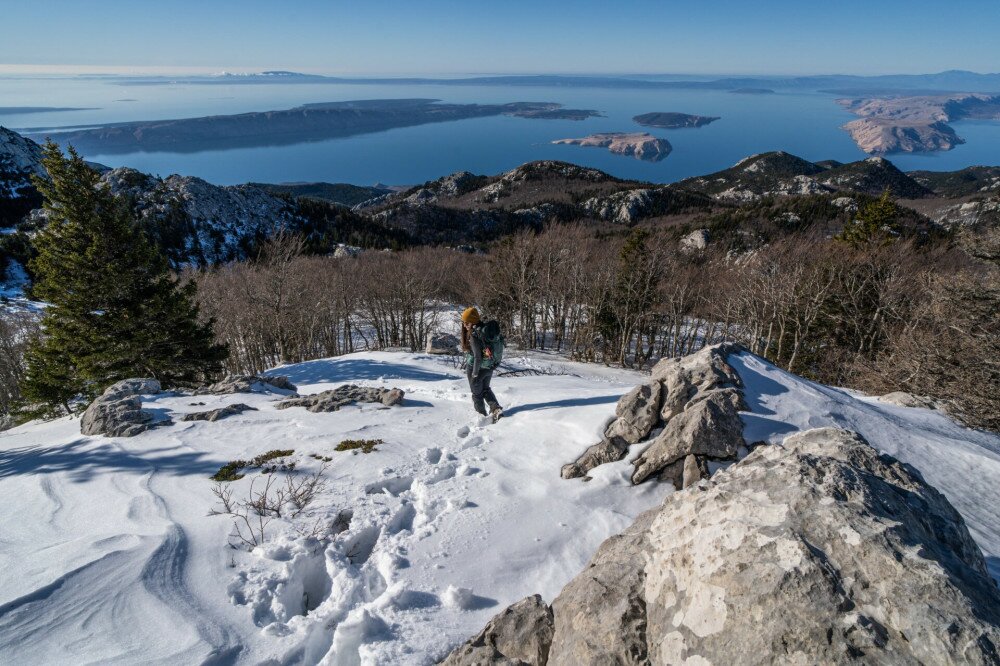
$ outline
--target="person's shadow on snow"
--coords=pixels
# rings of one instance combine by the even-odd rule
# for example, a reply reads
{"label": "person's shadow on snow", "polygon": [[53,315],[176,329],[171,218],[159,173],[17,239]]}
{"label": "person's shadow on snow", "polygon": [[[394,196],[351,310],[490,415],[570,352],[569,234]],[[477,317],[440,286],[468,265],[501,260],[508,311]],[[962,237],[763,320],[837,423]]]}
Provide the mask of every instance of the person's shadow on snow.
{"label": "person's shadow on snow", "polygon": [[576,398],[559,400],[542,403],[532,403],[521,405],[517,405],[504,410],[504,416],[512,416],[522,412],[537,411],[567,407],[576,407],[616,403],[621,396],[617,394],[598,396],[586,398]]}

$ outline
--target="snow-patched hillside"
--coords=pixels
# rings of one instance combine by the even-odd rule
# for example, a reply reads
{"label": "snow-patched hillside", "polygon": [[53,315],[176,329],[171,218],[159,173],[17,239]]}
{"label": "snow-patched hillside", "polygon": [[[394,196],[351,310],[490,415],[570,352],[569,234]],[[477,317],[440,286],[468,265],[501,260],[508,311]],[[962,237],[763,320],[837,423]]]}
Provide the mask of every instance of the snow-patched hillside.
{"label": "snow-patched hillside", "polygon": [[[671,492],[665,484],[630,485],[628,460],[593,469],[591,482],[560,479],[559,468],[599,439],[619,397],[641,380],[641,374],[540,358],[512,359],[511,365],[562,374],[498,378],[494,386],[509,415],[495,426],[473,418],[464,377],[446,359],[414,354],[364,353],[281,368],[305,395],[347,382],[405,389],[407,399],[398,407],[364,405],[316,415],[299,408],[276,411],[277,393],[212,396],[149,395],[144,406],[176,422],[128,439],[80,436],[77,419],[30,424],[0,435],[0,663],[235,663],[426,664],[478,631],[494,613],[526,595],[539,592],[549,601],[580,571],[600,543]],[[995,577],[1000,577],[1000,437],[964,429],[937,412],[891,406],[803,381],[745,353],[729,359],[746,384],[745,439],[777,442],[794,430],[832,424],[858,430],[876,446],[914,465],[956,505],[987,557]],[[298,476],[308,475],[323,464],[311,454],[333,458],[326,471],[327,489],[302,517],[269,525],[266,544],[252,552],[227,546],[232,520],[208,512],[218,506],[209,476],[230,459],[249,458],[272,449],[293,449]],[[177,415],[241,401],[258,409],[216,422],[180,423]],[[370,455],[332,451],[345,438],[379,438],[386,442]],[[295,535],[294,526],[307,530],[319,519],[337,535],[325,541]],[[231,487],[238,498],[266,478],[251,470]]]}

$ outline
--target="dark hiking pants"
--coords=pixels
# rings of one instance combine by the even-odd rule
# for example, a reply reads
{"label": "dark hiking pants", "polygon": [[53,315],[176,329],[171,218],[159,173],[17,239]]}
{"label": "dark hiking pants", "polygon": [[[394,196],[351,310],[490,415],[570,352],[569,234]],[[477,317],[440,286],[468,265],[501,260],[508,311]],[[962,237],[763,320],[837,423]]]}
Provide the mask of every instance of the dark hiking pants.
{"label": "dark hiking pants", "polygon": [[489,405],[490,410],[499,408],[499,404],[494,393],[490,387],[490,383],[493,373],[493,369],[480,369],[478,377],[473,378],[471,368],[468,368],[467,373],[475,410],[479,413],[485,415],[488,413],[485,407],[484,402]]}

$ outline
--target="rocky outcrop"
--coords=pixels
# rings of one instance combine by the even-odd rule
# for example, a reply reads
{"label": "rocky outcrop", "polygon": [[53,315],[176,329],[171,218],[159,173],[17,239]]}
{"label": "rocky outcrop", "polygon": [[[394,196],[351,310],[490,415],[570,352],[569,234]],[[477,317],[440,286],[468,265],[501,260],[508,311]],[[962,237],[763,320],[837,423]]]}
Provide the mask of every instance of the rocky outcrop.
{"label": "rocky outcrop", "polygon": [[490,664],[505,664],[513,666],[520,664],[544,664],[547,660],[553,633],[553,611],[544,603],[539,595],[533,595],[512,605],[491,619],[480,634],[456,649],[442,662],[442,666],[480,666]]}
{"label": "rocky outcrop", "polygon": [[169,423],[169,421],[154,422],[154,416],[152,412],[142,409],[141,395],[160,393],[161,387],[157,380],[149,378],[133,378],[120,381],[110,386],[96,399],[87,408],[81,417],[80,426],[82,435],[104,435],[112,437],[131,437],[151,428]]}
{"label": "rocky outcrop", "polygon": [[214,422],[224,418],[242,413],[246,411],[257,411],[257,408],[241,403],[237,403],[223,407],[206,411],[189,413],[184,415],[181,420],[186,422],[195,421],[205,421]]}
{"label": "rocky outcrop", "polygon": [[395,388],[391,389],[364,387],[353,385],[344,385],[335,389],[321,392],[316,394],[284,400],[276,405],[277,409],[284,409],[297,406],[306,407],[311,413],[339,411],[340,407],[358,402],[378,403],[388,407],[401,404],[405,394],[401,389]]}
{"label": "rocky outcrop", "polygon": [[563,139],[552,141],[553,144],[564,144],[607,148],[611,153],[634,156],[639,159],[657,161],[664,159],[672,150],[671,144],[665,139],[655,137],[647,133],[641,132],[639,133],[602,133],[590,135],[586,137]]}
{"label": "rocky outcrop", "polygon": [[297,388],[286,376],[278,375],[229,375],[222,380],[202,389],[197,393],[212,394],[251,393],[272,391],[276,390],[296,392]]}
{"label": "rocky outcrop", "polygon": [[174,234],[183,234],[183,247],[167,247],[168,254],[180,254],[173,258],[203,264],[210,264],[245,258],[245,248],[250,240],[269,237],[279,229],[295,225],[296,213],[293,205],[259,187],[251,185],[217,186],[199,178],[175,175],[162,179],[128,168],[121,167],[108,171],[102,177],[114,193],[129,197],[138,216],[153,229],[170,228]]}
{"label": "rocky outcrop", "polygon": [[679,247],[681,251],[689,253],[699,252],[706,249],[710,238],[710,232],[706,229],[702,228],[693,231],[681,238],[679,242]]}
{"label": "rocky outcrop", "polygon": [[[747,458],[688,490],[668,496],[661,506],[641,515],[630,528],[603,543],[585,570],[566,586],[552,603],[553,627],[548,658],[518,660],[534,665],[661,664],[996,664],[1000,658],[1000,593],[987,571],[984,559],[957,511],[911,467],[874,450],[858,434],[830,427],[790,435],[780,446],[759,446]],[[516,605],[499,615],[509,625],[527,626],[543,614],[537,607]],[[548,640],[549,626],[542,621],[536,641]],[[451,663],[510,663],[493,661]]]}
{"label": "rocky outcrop", "polygon": [[[707,460],[734,461],[746,446],[742,434],[743,425],[738,412],[747,410],[743,400],[740,377],[726,360],[729,355],[743,350],[737,344],[722,342],[685,357],[661,360],[651,371],[651,381],[638,386],[620,399],[616,407],[616,417],[606,429],[604,440],[587,449],[576,461],[562,466],[561,475],[566,479],[584,476],[596,466],[624,458],[630,445],[645,441],[651,434],[655,435],[644,452],[633,461],[632,482],[638,484],[656,475],[660,480],[670,482],[679,490],[687,478],[693,478],[695,468],[707,475]],[[692,461],[688,463],[685,478],[685,461],[691,455]]]}
{"label": "rocky outcrop", "polygon": [[450,333],[438,332],[430,335],[428,338],[425,351],[429,354],[450,355],[458,354],[459,339]]}

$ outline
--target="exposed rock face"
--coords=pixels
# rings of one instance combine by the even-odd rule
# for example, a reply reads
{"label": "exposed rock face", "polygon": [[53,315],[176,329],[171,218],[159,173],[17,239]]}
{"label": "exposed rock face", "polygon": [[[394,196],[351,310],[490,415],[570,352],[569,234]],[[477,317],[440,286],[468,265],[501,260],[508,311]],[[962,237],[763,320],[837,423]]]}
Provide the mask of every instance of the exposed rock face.
{"label": "exposed rock face", "polygon": [[458,353],[459,339],[455,336],[447,333],[439,332],[429,336],[426,347],[426,353],[431,354],[453,355]]}
{"label": "exposed rock face", "polygon": [[591,469],[604,464],[621,460],[628,452],[629,443],[623,438],[615,436],[605,438],[600,442],[588,448],[575,462],[564,465],[561,470],[561,476],[565,479],[584,477]]}
{"label": "exposed rock face", "polygon": [[112,437],[130,437],[167,422],[152,423],[154,417],[152,413],[142,409],[140,395],[160,393],[160,384],[157,380],[149,378],[134,378],[120,381],[110,386],[88,406],[81,418],[81,433],[85,435],[104,435]]}
{"label": "exposed rock face", "polygon": [[581,138],[562,139],[553,141],[552,144],[563,144],[598,147],[604,147],[613,153],[633,156],[639,159],[658,161],[666,157],[672,150],[672,146],[667,140],[655,137],[647,133],[600,133]]}
{"label": "exposed rock face", "polygon": [[[656,664],[996,664],[1000,658],[1000,593],[987,572],[984,559],[957,511],[912,468],[874,450],[857,434],[831,427],[790,435],[781,446],[759,446],[747,458],[692,489],[669,496],[661,506],[640,516],[630,528],[603,543],[586,569],[571,581],[553,601],[554,632],[547,659],[526,662],[539,665]],[[539,611],[507,610],[525,613],[525,624]]]}
{"label": "exposed rock face", "polygon": [[507,664],[511,666],[521,664],[543,664],[547,661],[553,633],[553,611],[544,603],[538,594],[517,602],[492,618],[480,634],[451,652],[441,664],[445,666],[480,666],[488,664]]}
{"label": "exposed rock face", "polygon": [[653,441],[649,448],[636,459],[632,479],[633,483],[640,483],[659,472],[668,465],[694,455],[721,460],[736,459],[740,447],[746,447],[742,435],[743,425],[739,416],[738,401],[734,396],[739,394],[734,388],[713,392],[704,399],[689,402],[685,410],[670,419],[661,433]]}
{"label": "exposed rock face", "polygon": [[585,211],[600,219],[626,224],[630,224],[640,219],[649,207],[651,202],[650,189],[639,189],[625,192],[616,193],[608,197],[588,199],[582,206]]}
{"label": "exposed rock face", "polygon": [[249,393],[268,391],[276,389],[293,392],[297,391],[297,387],[286,376],[276,375],[230,375],[198,392],[212,394]]}
{"label": "exposed rock face", "polygon": [[210,264],[245,258],[244,241],[256,238],[269,237],[277,230],[293,223],[295,219],[294,206],[254,185],[216,186],[198,178],[175,175],[162,179],[125,167],[108,171],[102,177],[114,193],[126,195],[132,199],[138,215],[155,229],[167,223],[184,234],[183,258],[194,263]]}
{"label": "exposed rock face", "polygon": [[190,413],[183,416],[181,420],[186,422],[193,421],[207,421],[214,422],[227,417],[239,414],[245,411],[256,411],[258,409],[242,403],[237,403],[220,408],[199,412]]}
{"label": "exposed rock face", "polygon": [[[561,475],[566,479],[584,476],[596,466],[621,459],[628,453],[628,446],[644,440],[659,426],[663,428],[647,448],[634,462],[632,481],[637,484],[657,475],[660,480],[671,482],[679,490],[686,479],[694,479],[694,470],[701,470],[701,478],[707,475],[707,460],[734,460],[745,444],[742,434],[743,425],[738,413],[747,409],[742,396],[740,378],[726,360],[728,355],[743,350],[736,344],[724,343],[708,347],[687,357],[661,360],[651,371],[651,381],[637,387],[621,398],[616,408],[616,419],[609,425],[601,442],[590,447],[575,461],[562,466]],[[685,478],[685,459],[693,456]]]}
{"label": "exposed rock face", "polygon": [[680,249],[685,252],[697,252],[706,249],[711,236],[707,229],[697,229],[681,238],[679,245]]}
{"label": "exposed rock face", "polygon": [[342,244],[338,244],[333,253],[333,257],[337,259],[348,258],[358,257],[363,251],[361,247]]}
{"label": "exposed rock face", "polygon": [[396,388],[390,389],[363,387],[355,385],[344,385],[332,390],[324,391],[316,394],[284,400],[276,405],[277,409],[284,409],[295,406],[307,407],[308,411],[316,413],[338,411],[342,406],[359,402],[379,403],[386,406],[392,406],[399,405],[403,400],[405,393],[400,389]]}
{"label": "exposed rock face", "polygon": [[622,438],[631,444],[641,441],[647,436],[660,419],[659,413],[661,404],[662,386],[659,381],[653,381],[636,387],[619,400],[616,407],[616,419],[606,430],[605,434],[609,439],[617,436]]}

